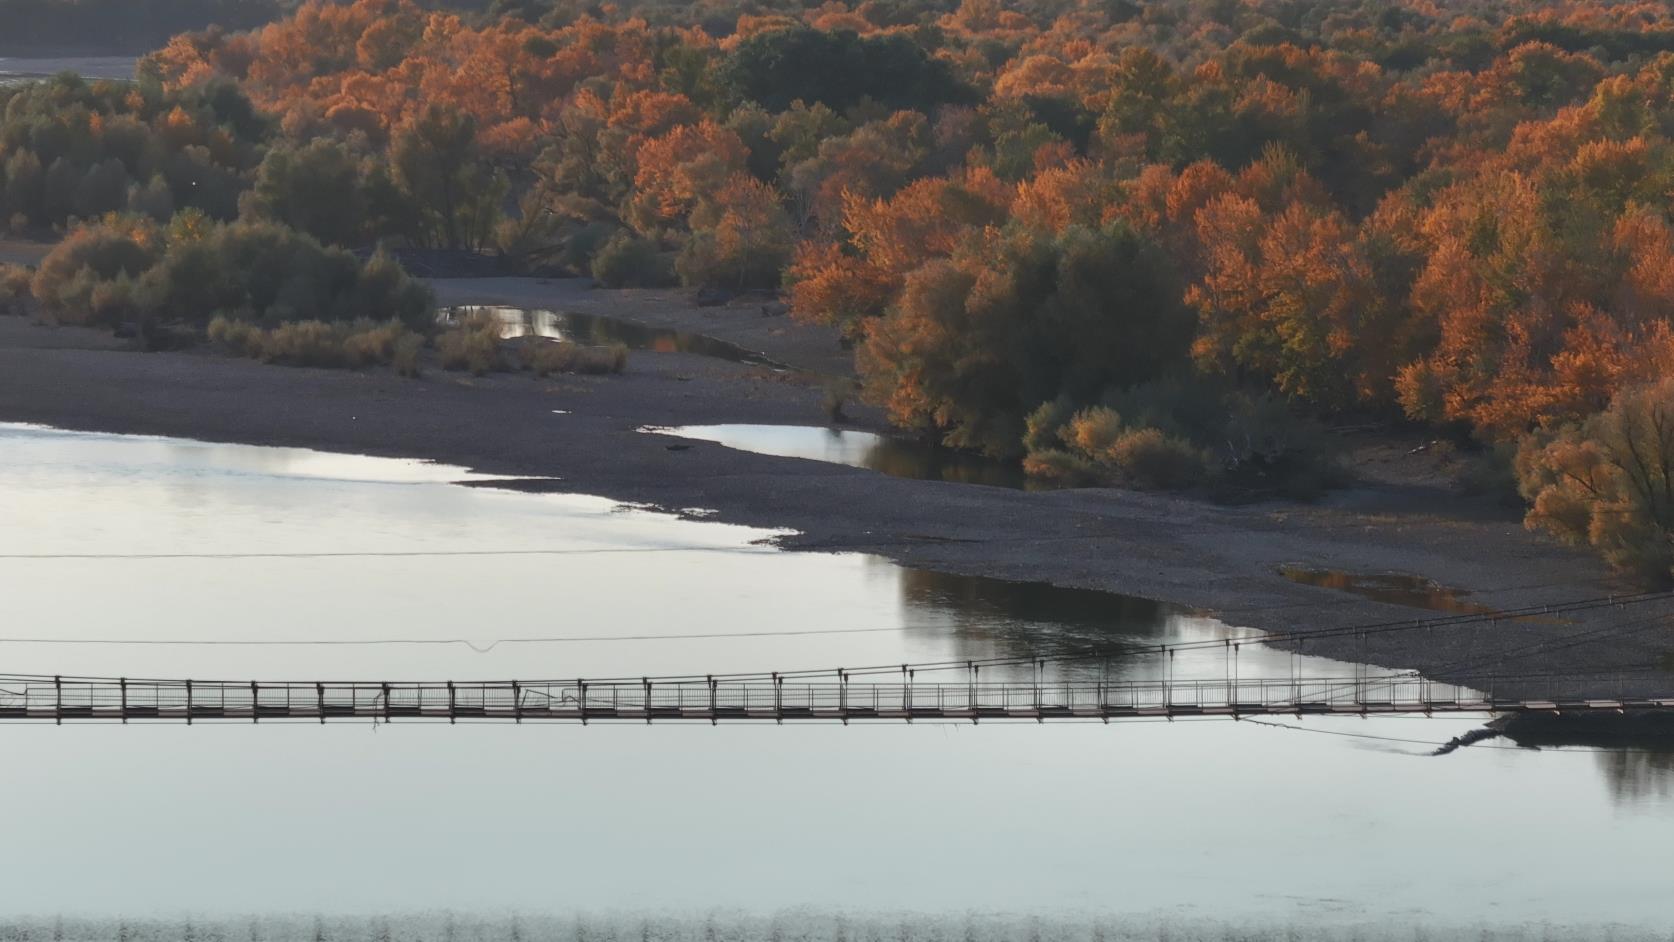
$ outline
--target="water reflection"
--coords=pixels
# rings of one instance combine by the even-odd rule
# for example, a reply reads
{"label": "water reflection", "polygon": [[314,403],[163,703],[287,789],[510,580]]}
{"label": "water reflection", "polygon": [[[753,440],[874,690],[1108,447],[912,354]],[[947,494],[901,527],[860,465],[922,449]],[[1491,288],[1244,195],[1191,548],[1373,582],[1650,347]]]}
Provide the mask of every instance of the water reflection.
{"label": "water reflection", "polygon": [[1495,609],[1466,599],[1467,591],[1441,585],[1421,576],[1399,573],[1373,573],[1311,568],[1298,565],[1280,566],[1280,574],[1296,583],[1342,591],[1386,603],[1446,612],[1470,614],[1492,614]]}
{"label": "water reflection", "polygon": [[1615,800],[1628,806],[1674,800],[1674,718],[1665,714],[1640,712],[1618,717],[1591,715],[1522,715],[1506,717],[1489,725],[1502,729],[1504,736],[1519,746],[1536,749],[1571,748],[1595,753],[1597,764]]}
{"label": "water reflection", "polygon": [[438,315],[439,322],[446,326],[453,326],[472,314],[486,311],[501,319],[503,338],[534,336],[592,345],[622,344],[631,349],[668,353],[687,353],[781,370],[790,369],[786,365],[764,355],[723,340],[696,333],[665,328],[655,328],[601,315],[499,306],[469,305],[444,308]]}
{"label": "water reflection", "polygon": [[1025,477],[1020,466],[938,447],[918,440],[860,431],[808,426],[723,424],[646,429],[655,433],[714,442],[730,448],[762,454],[806,459],[869,469],[895,477],[1026,489],[1036,486]]}

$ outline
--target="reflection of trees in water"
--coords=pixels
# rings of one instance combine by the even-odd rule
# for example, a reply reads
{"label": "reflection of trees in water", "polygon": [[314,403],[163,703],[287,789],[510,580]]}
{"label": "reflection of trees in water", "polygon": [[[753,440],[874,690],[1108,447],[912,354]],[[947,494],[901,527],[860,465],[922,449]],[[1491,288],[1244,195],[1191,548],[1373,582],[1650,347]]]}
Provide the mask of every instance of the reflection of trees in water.
{"label": "reflection of trees in water", "polygon": [[1532,747],[1576,747],[1600,750],[1596,760],[1614,800],[1621,802],[1674,800],[1674,715],[1656,711],[1637,711],[1619,715],[1595,714],[1519,714],[1499,720],[1505,735],[1518,745]]}
{"label": "reflection of trees in water", "polygon": [[[1064,588],[1037,582],[1019,582],[903,568],[900,578],[902,598],[906,608],[941,617],[951,628],[952,658],[960,660],[1045,657],[1071,651],[1088,651],[1099,655],[1096,659],[1053,667],[1054,677],[1097,677],[1108,668],[1111,676],[1120,676],[1141,653],[1139,647],[1160,643],[1170,609],[1158,602],[1092,590]],[[1028,675],[1027,667],[1006,673]]]}
{"label": "reflection of trees in water", "polygon": [[1600,753],[1597,757],[1599,766],[1614,799],[1619,802],[1638,802],[1648,800],[1668,800],[1674,797],[1674,751],[1619,750]]}
{"label": "reflection of trees in water", "polygon": [[948,450],[926,443],[903,438],[885,437],[867,452],[862,462],[865,467],[894,477],[1018,488],[1024,485],[1024,476],[1019,466],[982,457]]}

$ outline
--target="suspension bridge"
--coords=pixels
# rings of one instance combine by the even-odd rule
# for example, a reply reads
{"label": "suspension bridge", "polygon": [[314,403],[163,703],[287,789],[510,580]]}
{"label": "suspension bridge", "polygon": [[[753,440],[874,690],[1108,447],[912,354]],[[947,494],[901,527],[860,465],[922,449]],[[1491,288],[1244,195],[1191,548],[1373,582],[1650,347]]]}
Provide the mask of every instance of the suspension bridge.
{"label": "suspension bridge", "polygon": [[[1453,682],[1440,682],[1410,671],[1383,672],[1362,663],[1349,676],[1306,676],[1297,655],[1308,640],[1497,623],[1504,619],[1563,616],[1609,606],[1624,609],[1669,599],[1667,594],[1647,593],[1631,597],[1585,600],[1522,610],[1138,647],[1157,656],[1152,677],[1110,677],[1109,651],[784,672],[549,680],[443,681],[244,681],[0,674],[0,722],[74,723],[360,721],[643,723],[668,722],[865,722],[1102,721],[1215,717],[1427,715],[1464,713],[1543,714],[1674,713],[1674,683],[1666,672],[1643,666],[1539,674],[1504,670],[1519,649],[1496,652],[1497,668],[1462,662],[1452,665]],[[1293,667],[1288,677],[1244,677],[1237,670],[1242,646],[1289,642]],[[1583,629],[1560,638],[1562,646],[1590,644],[1669,624],[1670,614],[1656,613],[1603,628]],[[1177,654],[1207,649],[1220,650],[1220,669],[1180,678],[1173,669]],[[1049,676],[1047,666],[1105,659],[1101,676]],[[1028,680],[1003,676],[1006,668],[1028,668]],[[1543,641],[1529,649],[1549,654],[1556,642]]]}
{"label": "suspension bridge", "polygon": [[[1667,697],[1550,698],[1502,697],[1475,687],[1433,682],[1410,672],[1356,677],[1156,681],[923,682],[859,683],[835,674],[827,683],[807,679],[668,681],[289,682],[285,683],[23,676],[0,678],[0,721],[90,722],[361,721],[645,722],[930,721],[974,722],[1319,715],[1354,716],[1465,713],[1594,713],[1674,710],[1674,693]],[[1531,677],[1506,678],[1526,687]]]}

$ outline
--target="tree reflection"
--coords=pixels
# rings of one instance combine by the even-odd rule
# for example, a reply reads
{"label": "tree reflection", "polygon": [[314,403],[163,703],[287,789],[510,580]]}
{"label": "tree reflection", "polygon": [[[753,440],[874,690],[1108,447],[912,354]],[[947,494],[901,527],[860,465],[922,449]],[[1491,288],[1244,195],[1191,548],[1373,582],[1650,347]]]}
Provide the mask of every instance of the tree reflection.
{"label": "tree reflection", "polygon": [[[1052,665],[1054,677],[1087,679],[1107,674],[1113,677],[1127,673],[1147,648],[1169,640],[1169,620],[1176,610],[1155,601],[1101,591],[1060,587],[1038,582],[1020,582],[904,568],[900,583],[902,599],[914,622],[941,621],[949,623],[954,659],[967,660],[998,658],[1034,659],[1074,652],[1090,655],[1086,660]],[[1006,674],[1029,673],[1027,666]]]}

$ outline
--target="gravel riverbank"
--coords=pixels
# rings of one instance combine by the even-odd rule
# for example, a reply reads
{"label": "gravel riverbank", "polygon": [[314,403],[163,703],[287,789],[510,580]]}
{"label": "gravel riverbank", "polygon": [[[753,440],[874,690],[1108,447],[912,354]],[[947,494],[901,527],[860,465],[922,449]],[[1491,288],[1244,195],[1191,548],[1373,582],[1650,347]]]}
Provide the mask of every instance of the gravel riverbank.
{"label": "gravel riverbank", "polygon": [[[872,552],[914,567],[1125,592],[1213,612],[1235,624],[1273,630],[1308,630],[1427,617],[1438,614],[1285,579],[1279,568],[1291,564],[1352,571],[1408,573],[1469,592],[1470,602],[1504,610],[1626,592],[1590,556],[1528,534],[1513,511],[1421,484],[1374,484],[1336,493],[1321,503],[1221,507],[1190,499],[1106,489],[1027,492],[973,485],[899,479],[856,468],[760,455],[638,432],[640,427],[709,423],[823,424],[821,380],[679,353],[634,352],[623,376],[534,378],[523,374],[475,378],[433,370],[415,381],[388,373],[283,368],[200,353],[135,353],[107,334],[0,317],[0,419],[85,429],[433,459],[493,473],[559,478],[536,485],[677,509],[706,508],[720,521],[797,530],[781,542],[790,550]],[[1660,604],[1567,617],[1501,621],[1489,629],[1420,631],[1309,641],[1306,651],[1457,678],[1485,660],[1500,660],[1506,672],[1570,672],[1665,663],[1674,631],[1648,616],[1674,609]],[[443,303],[505,303],[609,314],[645,324],[705,332],[818,374],[840,373],[846,360],[832,332],[798,326],[751,303],[699,309],[675,293],[590,291],[576,282],[483,278],[434,282]],[[1640,672],[1629,679],[1642,692],[1674,690],[1674,676]],[[1602,643],[1573,646],[1577,633],[1631,623]],[[1613,679],[1570,682],[1600,694],[1616,692]],[[861,413],[861,426],[877,427],[876,416]]]}

